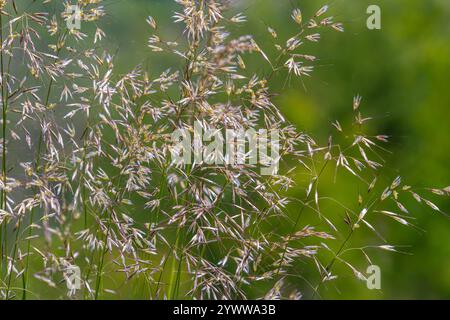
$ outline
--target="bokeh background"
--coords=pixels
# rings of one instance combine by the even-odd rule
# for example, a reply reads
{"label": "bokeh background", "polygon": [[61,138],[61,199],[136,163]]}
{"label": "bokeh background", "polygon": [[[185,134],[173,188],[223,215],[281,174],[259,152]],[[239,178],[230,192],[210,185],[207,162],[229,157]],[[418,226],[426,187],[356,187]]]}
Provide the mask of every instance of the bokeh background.
{"label": "bokeh background", "polygon": [[[270,53],[273,46],[266,26],[272,26],[281,35],[288,35],[295,26],[290,18],[292,9],[298,7],[307,18],[323,5],[328,4],[335,19],[344,23],[346,31],[342,33],[329,31],[323,34],[320,44],[307,49],[319,57],[312,77],[302,80],[287,80],[285,73],[273,78],[273,91],[284,91],[274,99],[288,119],[301,130],[309,133],[323,142],[330,132],[330,123],[336,119],[345,119],[352,116],[351,102],[354,95],[359,94],[363,97],[362,109],[366,115],[374,117],[377,130],[392,137],[388,148],[394,153],[385,155],[387,163],[384,175],[387,183],[398,175],[402,175],[408,184],[419,187],[447,187],[450,183],[450,112],[450,1],[446,0],[276,0],[238,0],[233,10],[242,10],[248,17],[247,23],[235,32],[253,34],[259,45]],[[322,291],[322,297],[329,299],[419,299],[450,298],[450,220],[426,207],[411,203],[411,210],[420,229],[408,228],[392,223],[381,225],[382,232],[391,244],[401,245],[407,254],[371,251],[373,262],[382,268],[382,291],[370,290],[347,269],[338,267],[336,271],[341,272],[340,278]],[[157,19],[161,33],[174,39],[180,36],[181,26],[174,25],[171,18],[176,5],[170,0],[113,0],[106,3],[107,16],[101,25],[108,35],[105,46],[117,51],[116,63],[124,73],[142,62],[153,76],[172,65],[169,57],[153,53],[146,45],[150,32],[145,20],[149,14]],[[367,7],[373,3],[381,7],[382,30],[368,30],[366,26]],[[342,194],[336,198],[357,195],[357,187],[348,182],[347,188],[333,189],[332,178],[323,187]],[[432,199],[443,211],[450,212],[449,201]],[[266,72],[268,67],[261,63],[248,66],[258,72]],[[290,195],[300,197],[304,193],[303,184],[299,180],[300,187]],[[313,271],[303,270],[314,278]]]}

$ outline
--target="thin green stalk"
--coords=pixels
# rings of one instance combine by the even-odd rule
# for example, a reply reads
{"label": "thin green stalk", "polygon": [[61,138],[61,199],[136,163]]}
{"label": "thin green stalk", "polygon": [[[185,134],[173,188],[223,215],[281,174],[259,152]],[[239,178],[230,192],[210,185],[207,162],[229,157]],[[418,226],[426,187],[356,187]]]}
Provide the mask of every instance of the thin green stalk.
{"label": "thin green stalk", "polygon": [[[29,226],[28,238],[27,245],[26,261],[25,268],[22,279],[23,285],[23,289],[22,300],[26,300],[27,288],[28,288],[29,264],[29,259],[31,248],[31,242],[32,228],[33,220],[35,212],[35,208],[33,208],[30,215]],[[42,134],[41,132],[38,143],[38,149],[36,153],[36,157],[35,168],[36,172],[38,172],[40,163],[40,157],[43,139]]]}
{"label": "thin green stalk", "polygon": [[[111,211],[111,213],[109,217],[107,230],[106,234],[104,238],[105,247],[103,251],[101,253],[99,259],[100,259],[100,263],[99,263],[97,272],[96,281],[95,300],[97,300],[99,295],[99,292],[102,280],[102,271],[103,273],[104,262],[105,256],[108,251],[107,241],[111,230],[112,224],[112,217],[113,211]],[[124,195],[124,192],[117,194],[115,199],[115,203],[119,203],[121,202]],[[118,183],[116,184],[120,186],[120,181],[121,183],[122,176],[119,176]]]}
{"label": "thin green stalk", "polygon": [[[338,257],[347,244],[355,230],[353,225],[348,235],[343,242],[335,255],[328,265],[327,265],[325,269],[326,275],[330,273],[333,266]],[[314,299],[316,296],[321,286],[324,282],[326,278],[327,277],[322,277],[321,281],[319,283],[314,290],[312,298]]]}
{"label": "thin green stalk", "polygon": [[101,252],[100,257],[100,262],[98,267],[96,279],[95,300],[98,300],[99,292],[101,284],[102,279],[102,275],[104,263],[105,256],[108,250],[107,241],[110,231],[112,222],[110,216],[108,225],[107,232],[104,238],[105,247],[103,251]]}
{"label": "thin green stalk", "polygon": [[[21,226],[21,220],[19,216],[19,220],[17,225],[17,229],[14,246],[13,251],[13,253],[11,261],[11,265],[13,266],[15,261],[18,244],[19,239],[19,235]],[[10,291],[12,278],[13,270],[11,269],[9,274],[8,279],[6,294],[6,300],[10,299],[9,298],[9,293]]]}
{"label": "thin green stalk", "polygon": [[34,207],[30,214],[29,227],[28,235],[27,248],[27,253],[26,258],[25,269],[23,273],[23,278],[22,276],[23,283],[22,300],[26,300],[26,297],[28,285],[29,265],[29,257],[30,255],[31,243],[32,227],[34,215]]}
{"label": "thin green stalk", "polygon": [[[348,242],[352,236],[355,230],[356,225],[359,221],[357,223],[353,224],[350,231],[348,235],[343,242],[336,253],[333,258],[330,262],[325,268],[326,276],[330,273],[333,267],[339,256],[342,252],[346,246]],[[318,293],[319,290],[322,285],[325,281],[326,277],[322,277],[321,281],[319,283],[314,290],[312,298],[314,299]],[[368,212],[370,208],[377,207],[381,201],[380,197],[369,206],[367,208]]]}
{"label": "thin green stalk", "polygon": [[160,273],[158,278],[157,285],[156,287],[154,297],[159,296],[159,295],[158,291],[161,283],[163,272],[164,271],[168,260],[170,256],[170,253],[168,253],[164,260],[162,267],[162,269]]}
{"label": "thin green stalk", "polygon": [[[2,180],[5,187],[6,185],[6,119],[7,99],[4,97],[8,94],[5,93],[5,82],[4,67],[3,50],[1,50],[0,55],[0,69],[1,77],[2,111],[2,173]],[[3,277],[3,259],[5,259],[5,265],[7,265],[7,257],[5,253],[7,250],[7,219],[5,219],[1,228],[1,265],[2,279]],[[5,189],[0,190],[0,206],[3,211],[6,203],[5,198]],[[3,15],[4,14],[0,13],[0,45],[3,45]]]}
{"label": "thin green stalk", "polygon": [[[96,281],[95,300],[97,300],[99,295],[99,292],[102,280],[102,275],[104,264],[104,262],[105,256],[108,251],[107,241],[111,230],[112,224],[112,217],[113,211],[111,211],[111,213],[109,217],[108,225],[106,234],[104,238],[105,247],[103,251],[101,252],[100,257],[100,263],[99,263],[97,272]],[[124,192],[123,192],[116,195],[115,203],[119,203],[123,200]],[[120,186],[120,184],[122,176],[119,176],[118,183],[116,184]]]}
{"label": "thin green stalk", "polygon": [[[169,290],[167,295],[167,299],[170,300],[172,299],[172,295],[174,288],[174,284],[173,284],[176,272],[176,259],[175,254],[173,257],[170,274],[170,278],[168,286],[169,286]],[[176,235],[176,242],[175,240],[174,250],[177,251],[178,249],[180,237],[180,230],[181,229],[177,228]]]}
{"label": "thin green stalk", "polygon": [[[286,246],[284,248],[282,255],[276,274],[278,276],[282,267],[287,251],[288,245],[289,242],[296,230],[301,217],[304,210],[306,206],[306,204],[309,200],[313,192],[311,190],[305,199],[297,217],[291,232],[288,237],[286,242]],[[327,160],[322,167],[314,183],[315,184],[317,184],[320,177],[324,171],[326,167],[329,162],[329,160]]]}
{"label": "thin green stalk", "polygon": [[[181,271],[183,262],[184,254],[184,248],[179,248],[179,260],[178,264],[177,275],[176,280],[174,285],[174,287],[175,285],[173,298],[176,299],[178,298],[180,288],[181,284]],[[185,237],[185,231],[184,233],[182,229],[181,232],[181,243],[184,243]]]}
{"label": "thin green stalk", "polygon": [[[166,186],[166,169],[164,165],[163,164],[163,169],[161,173],[161,178],[160,189],[158,197],[158,199],[162,199],[163,193]],[[149,218],[150,225],[149,236],[150,239],[150,231],[152,227],[152,223],[157,224],[158,224],[159,220],[159,216],[161,209],[161,203],[159,203],[155,216],[155,220],[151,215]],[[152,292],[151,286],[149,286],[149,292],[150,296],[154,296],[155,298],[158,293],[159,286],[162,276],[162,272],[159,276],[159,278],[156,289],[154,295]],[[163,268],[164,268],[167,261],[166,257],[165,260],[163,264]]]}
{"label": "thin green stalk", "polygon": [[[175,272],[176,266],[176,262],[175,255],[174,255],[171,267],[170,277],[169,284],[169,291],[167,297],[170,300],[172,296],[172,290],[173,290],[172,286],[174,279],[176,271]],[[165,261],[164,261],[162,269],[160,273],[155,293],[157,294],[159,289],[162,277],[163,274],[168,260],[172,253],[172,251],[169,251],[169,252]],[[174,250],[177,252],[179,244],[180,238],[180,228],[177,228],[176,234],[176,238],[175,242],[173,246]],[[189,165],[186,173],[190,174],[190,170],[191,168]]]}

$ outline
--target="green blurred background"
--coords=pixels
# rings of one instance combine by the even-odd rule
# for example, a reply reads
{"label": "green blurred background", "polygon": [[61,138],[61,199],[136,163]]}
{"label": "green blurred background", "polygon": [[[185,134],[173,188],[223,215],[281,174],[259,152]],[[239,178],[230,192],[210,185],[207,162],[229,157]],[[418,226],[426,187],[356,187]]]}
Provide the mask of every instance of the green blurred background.
{"label": "green blurred background", "polygon": [[[301,9],[305,17],[313,15],[318,8],[325,4],[330,4],[330,13],[345,25],[346,33],[326,32],[318,46],[311,46],[308,52],[320,57],[312,77],[301,82],[297,80],[287,81],[283,74],[273,80],[274,91],[284,91],[275,100],[288,119],[300,129],[325,142],[330,130],[330,122],[351,117],[351,102],[354,95],[359,93],[363,98],[362,108],[365,114],[376,118],[377,131],[392,136],[389,147],[394,153],[387,156],[386,183],[397,175],[402,175],[410,185],[421,187],[445,187],[449,185],[450,143],[449,135],[450,79],[450,0],[338,0],[332,1],[300,0],[243,0],[236,2],[236,11],[242,10],[248,16],[248,23],[232,31],[253,34],[261,47],[271,52],[272,41],[267,31],[267,25],[273,26],[280,35],[293,34],[294,25],[290,18],[291,10],[296,7]],[[345,299],[388,298],[401,299],[414,298],[450,298],[450,220],[427,208],[416,205],[410,207],[416,218],[415,222],[424,232],[390,223],[380,226],[390,244],[409,246],[403,250],[410,254],[371,251],[374,264],[380,265],[382,272],[382,291],[370,290],[347,269],[335,270],[343,272],[336,282],[323,290],[323,298]],[[108,34],[107,47],[118,49],[117,63],[123,73],[142,61],[153,76],[170,66],[172,62],[166,56],[154,54],[146,46],[150,31],[145,21],[148,15],[155,16],[162,34],[173,39],[180,36],[181,26],[172,24],[172,12],[176,7],[172,1],[164,0],[107,1],[106,9],[108,14],[101,25]],[[366,8],[374,3],[381,7],[382,30],[368,30],[366,26]],[[432,199],[444,212],[450,212],[449,201]],[[356,187],[348,181],[348,188],[342,188],[337,191],[357,194]],[[292,192],[293,196],[302,197],[304,186],[299,182],[300,187]],[[325,187],[335,191],[331,179]],[[259,72],[260,64],[249,66]]]}

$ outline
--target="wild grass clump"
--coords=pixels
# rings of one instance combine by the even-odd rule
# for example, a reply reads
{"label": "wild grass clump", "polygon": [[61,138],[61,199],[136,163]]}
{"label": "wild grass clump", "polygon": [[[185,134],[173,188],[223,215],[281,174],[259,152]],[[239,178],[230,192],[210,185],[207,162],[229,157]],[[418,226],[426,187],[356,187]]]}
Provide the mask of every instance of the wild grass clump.
{"label": "wild grass clump", "polygon": [[[438,207],[399,177],[384,187],[379,176],[388,136],[371,132],[366,126],[373,118],[362,116],[359,95],[353,101],[353,121],[345,127],[334,121],[334,133],[323,145],[308,134],[299,131],[285,119],[273,101],[274,93],[270,89],[272,77],[278,73],[303,80],[312,74],[317,58],[304,50],[303,43],[318,43],[324,30],[342,32],[345,28],[330,15],[326,5],[307,19],[298,8],[291,12],[292,35],[282,40],[272,26],[267,30],[273,38],[275,57],[265,53],[267,44],[260,43],[250,35],[233,36],[226,30],[230,25],[245,24],[245,15],[228,13],[229,1],[177,0],[180,8],[172,18],[184,28],[177,41],[166,39],[161,33],[164,17],[147,18],[148,46],[141,49],[177,58],[178,62],[154,77],[142,65],[123,75],[116,71],[114,55],[99,46],[106,33],[96,24],[106,14],[102,0],[78,0],[82,30],[67,28],[67,21],[74,18],[65,12],[69,3],[24,1],[0,1],[2,129],[2,178],[0,183],[1,259],[0,296],[5,299],[70,298],[87,299],[140,297],[150,299],[238,299],[251,298],[280,299],[320,296],[321,288],[336,277],[334,265],[344,264],[362,280],[366,275],[344,256],[354,233],[375,233],[380,243],[373,246],[363,244],[359,250],[371,262],[365,247],[397,252],[397,247],[386,241],[375,223],[380,215],[410,227],[412,217],[402,200],[409,196],[439,212]],[[204,160],[184,165],[173,161],[174,142],[170,137],[177,128],[194,132],[194,123],[200,123],[203,130],[279,130],[280,168],[275,175],[261,175],[261,165],[245,163],[234,165],[217,165]],[[330,169],[334,174],[336,192],[340,190],[338,175],[350,176],[365,188],[353,203],[345,204],[335,198],[332,191],[322,195],[320,180],[329,178]],[[65,282],[74,265],[81,269],[81,288],[67,290]],[[294,187],[305,189],[303,198],[293,197],[288,191]],[[306,214],[316,216],[318,223],[315,227],[302,221]],[[250,70],[245,61],[255,61],[266,69]],[[441,196],[449,196],[450,188],[429,190]],[[298,279],[305,279],[304,286],[298,286]]]}

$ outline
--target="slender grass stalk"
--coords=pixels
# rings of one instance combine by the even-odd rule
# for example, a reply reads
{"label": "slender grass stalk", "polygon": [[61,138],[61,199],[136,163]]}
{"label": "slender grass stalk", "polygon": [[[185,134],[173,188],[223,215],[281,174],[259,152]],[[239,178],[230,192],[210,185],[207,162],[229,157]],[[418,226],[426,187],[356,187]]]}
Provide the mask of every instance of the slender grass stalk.
{"label": "slender grass stalk", "polygon": [[[176,273],[176,279],[174,285],[173,295],[173,299],[178,299],[181,283],[182,268],[184,257],[184,250],[185,250],[183,246],[182,245],[179,249],[178,256],[179,256],[178,267]],[[180,229],[181,235],[181,243],[184,244],[185,240],[188,230]]]}
{"label": "slender grass stalk", "polygon": [[[301,207],[294,224],[290,233],[287,238],[285,247],[284,247],[280,262],[276,270],[276,275],[278,276],[282,268],[285,257],[287,252],[288,246],[293,234],[296,232],[300,219],[308,201],[309,201],[312,194],[313,194],[312,190],[311,190],[303,202],[303,204]],[[313,187],[317,185],[318,182],[320,177],[324,171],[330,160],[326,160],[318,174],[316,180],[314,180],[314,184]]]}
{"label": "slender grass stalk", "polygon": [[[6,83],[7,79],[4,68],[4,53],[2,47],[0,55],[0,69],[1,77],[2,85],[1,83],[2,105],[2,181],[4,186],[0,192],[0,206],[2,210],[6,210],[7,202],[6,188],[7,182],[7,175],[6,171],[7,163],[7,148],[6,144],[7,122],[8,98],[8,88]],[[4,260],[6,271],[7,273],[8,263],[8,228],[7,223],[8,219],[5,219],[3,223],[3,228],[1,237],[2,243],[2,256]],[[0,43],[3,47],[3,13],[0,13]]]}
{"label": "slender grass stalk", "polygon": [[24,270],[22,278],[22,289],[23,287],[22,294],[22,300],[27,300],[28,282],[29,272],[30,258],[29,258],[31,250],[31,244],[32,228],[34,216],[34,209],[30,212],[30,216],[28,228],[29,228],[28,232],[28,236],[26,254],[25,270]]}
{"label": "slender grass stalk", "polygon": [[[19,216],[18,220],[16,234],[15,238],[13,251],[11,259],[11,265],[13,266],[15,262],[17,249],[19,245],[19,235],[21,227],[21,219]],[[13,273],[13,270],[10,270],[10,272],[8,278],[6,293],[6,300],[10,299],[9,298],[9,294],[11,286],[12,277]],[[22,291],[25,292],[25,291],[26,290]]]}
{"label": "slender grass stalk", "polygon": [[[341,254],[347,245],[355,231],[356,227],[356,224],[352,224],[351,228],[347,236],[342,243],[338,249],[338,250],[334,256],[324,269],[326,273],[325,277],[321,277],[321,279],[319,283],[316,287],[313,292],[313,296],[312,297],[313,299],[318,295],[320,287],[321,287],[330,273],[333,267]],[[380,203],[382,201],[380,197],[378,199],[373,202],[370,206],[368,206],[367,210],[374,208],[371,210],[375,210],[375,209]],[[358,224],[361,221],[357,221]]]}
{"label": "slender grass stalk", "polygon": [[[172,264],[171,262],[170,278],[168,284],[168,288],[167,299],[170,300],[173,298],[173,292],[176,290],[175,285],[176,272],[177,268],[176,259],[176,255],[173,255]],[[176,238],[173,250],[175,251],[173,252],[178,252],[179,248],[180,237],[181,233],[180,228],[177,228],[176,234]],[[181,262],[181,258],[180,256],[180,260]]]}
{"label": "slender grass stalk", "polygon": [[[0,279],[3,279],[3,262],[5,255],[5,249],[3,239],[5,237],[6,221],[4,221],[0,226],[0,255],[1,253],[0,262]],[[4,81],[5,81],[3,69],[3,48],[2,46],[0,54],[0,65],[1,79],[2,83],[1,84],[2,106],[2,111],[4,108],[4,94],[5,96],[4,87]],[[3,46],[3,14],[0,12],[0,45]],[[5,154],[6,153],[2,152],[2,180],[4,183],[4,177],[3,164],[5,161]],[[0,208],[3,209],[3,197],[4,189],[0,190]],[[2,149],[5,150],[5,140],[3,135],[2,145]],[[2,132],[4,131],[3,128],[5,125],[5,119],[3,119],[2,126]]]}
{"label": "slender grass stalk", "polygon": [[155,297],[159,297],[159,290],[161,285],[162,279],[162,277],[164,273],[165,268],[170,256],[170,253],[167,253],[162,264],[162,268],[159,274],[158,279],[156,285],[155,293],[154,295]]}
{"label": "slender grass stalk", "polygon": [[104,240],[105,248],[101,251],[99,259],[99,263],[97,273],[96,280],[96,284],[94,298],[96,300],[98,300],[102,281],[103,271],[105,256],[108,251],[108,249],[107,240],[111,229],[112,223],[112,219],[110,215],[106,234],[105,235]]}

